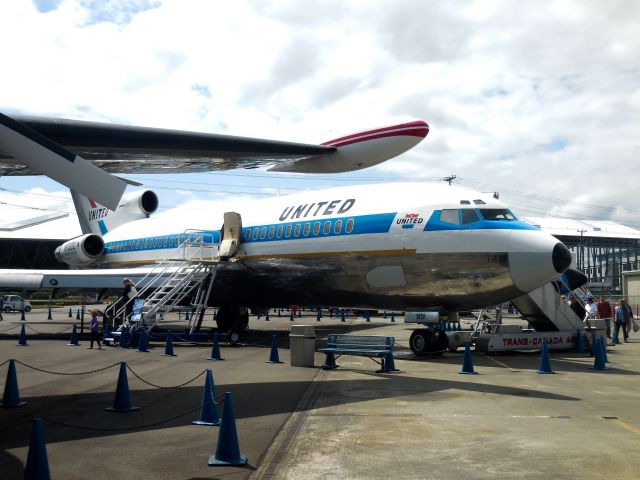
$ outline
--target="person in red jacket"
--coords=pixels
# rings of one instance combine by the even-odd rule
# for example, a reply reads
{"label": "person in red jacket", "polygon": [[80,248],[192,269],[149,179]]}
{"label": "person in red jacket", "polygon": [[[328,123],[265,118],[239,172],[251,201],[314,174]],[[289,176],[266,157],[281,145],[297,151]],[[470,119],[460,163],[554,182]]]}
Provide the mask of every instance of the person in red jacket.
{"label": "person in red jacket", "polygon": [[613,316],[613,312],[610,303],[606,300],[604,296],[600,296],[597,305],[596,303],[597,308],[598,318],[605,319],[606,329],[606,334],[607,338],[611,338],[611,320]]}

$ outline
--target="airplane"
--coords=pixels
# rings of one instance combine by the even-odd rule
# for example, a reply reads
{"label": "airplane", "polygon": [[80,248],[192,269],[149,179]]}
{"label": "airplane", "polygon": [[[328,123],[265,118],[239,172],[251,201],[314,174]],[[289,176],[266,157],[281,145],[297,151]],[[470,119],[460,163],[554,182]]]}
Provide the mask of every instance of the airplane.
{"label": "airplane", "polygon": [[[152,190],[142,190],[123,196],[114,212],[76,191],[71,192],[84,235],[65,242],[56,251],[57,259],[81,270],[0,270],[0,287],[53,288],[72,287],[117,288],[124,276],[139,281],[181,246],[191,251],[206,251],[215,268],[207,304],[218,308],[217,322],[220,329],[242,330],[248,322],[248,308],[277,308],[297,304],[379,309],[417,310],[434,309],[454,319],[456,313],[504,302],[529,292],[558,277],[571,266],[571,254],[565,245],[536,227],[519,221],[507,206],[493,196],[445,184],[404,182],[340,187],[250,201],[233,201],[215,211],[180,212],[176,217],[154,216],[159,200]],[[346,168],[335,157],[350,158],[349,168],[362,168],[372,150],[377,154],[370,162],[379,162],[427,136],[428,124],[419,121],[343,137],[330,142],[332,163],[314,167],[314,161],[323,163],[323,155],[284,162],[275,168],[303,171]],[[422,327],[414,331],[409,342],[413,351],[420,356],[442,348],[443,333]],[[144,144],[137,153],[151,147]]]}

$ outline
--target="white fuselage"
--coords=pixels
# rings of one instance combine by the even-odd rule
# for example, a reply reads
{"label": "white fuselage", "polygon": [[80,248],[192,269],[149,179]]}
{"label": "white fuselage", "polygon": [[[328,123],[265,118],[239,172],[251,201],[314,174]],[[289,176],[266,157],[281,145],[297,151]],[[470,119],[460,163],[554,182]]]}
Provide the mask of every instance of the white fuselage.
{"label": "white fuselage", "polygon": [[230,202],[228,208],[160,216],[130,222],[104,234],[106,249],[100,263],[114,267],[151,264],[175,255],[175,249],[188,235],[198,237],[212,250],[217,249],[225,210],[241,214],[242,232],[240,247],[235,258],[218,269],[212,305],[233,304],[267,307],[292,304],[403,308],[439,307],[457,310],[495,304],[529,291],[549,281],[568,266],[556,260],[559,242],[553,237],[515,219],[502,203],[485,194],[446,185],[418,183],[398,183],[343,187],[240,203]]}

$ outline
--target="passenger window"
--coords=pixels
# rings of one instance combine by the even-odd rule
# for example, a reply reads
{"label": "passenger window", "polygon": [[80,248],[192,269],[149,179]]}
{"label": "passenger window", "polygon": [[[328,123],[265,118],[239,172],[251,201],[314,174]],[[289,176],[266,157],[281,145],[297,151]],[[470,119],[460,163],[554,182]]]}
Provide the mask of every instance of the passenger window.
{"label": "passenger window", "polygon": [[331,229],[331,221],[326,221],[324,224],[323,233],[324,235],[328,235],[330,233]]}
{"label": "passenger window", "polygon": [[292,227],[291,225],[287,225],[285,231],[285,235],[288,239],[291,235]]}
{"label": "passenger window", "polygon": [[316,237],[319,234],[320,230],[320,222],[315,222],[314,225],[313,233]]}
{"label": "passenger window", "polygon": [[311,224],[310,223],[306,223],[304,226],[303,233],[304,236],[308,236],[310,232],[311,228]]}
{"label": "passenger window", "polygon": [[260,234],[260,239],[265,239],[267,231],[267,228],[262,226]]}
{"label": "passenger window", "polygon": [[296,224],[294,230],[294,236],[297,237],[300,235],[301,226],[300,224]]}
{"label": "passenger window", "polygon": [[346,224],[346,228],[345,229],[346,233],[352,233],[352,232],[354,228],[354,219],[349,219]]}
{"label": "passenger window", "polygon": [[163,242],[163,246],[166,247],[168,246],[168,237],[164,237]]}
{"label": "passenger window", "polygon": [[480,220],[479,216],[475,210],[471,209],[461,209],[460,211],[461,223],[464,225],[474,223]]}
{"label": "passenger window", "polygon": [[268,236],[269,239],[272,239],[274,236],[275,231],[275,227],[274,226],[270,226],[272,227],[269,227]]}
{"label": "passenger window", "polygon": [[334,226],[334,232],[335,234],[339,234],[341,232],[342,226],[342,220],[337,220]]}
{"label": "passenger window", "polygon": [[457,225],[459,224],[458,213],[458,209],[443,209],[440,214],[439,219],[441,222]]}
{"label": "passenger window", "polygon": [[244,234],[245,240],[250,240],[251,234],[251,233],[250,229],[245,229],[245,236]]}
{"label": "passenger window", "polygon": [[277,227],[277,237],[278,239],[282,238],[283,230],[282,224]]}
{"label": "passenger window", "polygon": [[257,227],[253,229],[253,233],[252,236],[253,240],[257,240],[258,238],[259,230]]}

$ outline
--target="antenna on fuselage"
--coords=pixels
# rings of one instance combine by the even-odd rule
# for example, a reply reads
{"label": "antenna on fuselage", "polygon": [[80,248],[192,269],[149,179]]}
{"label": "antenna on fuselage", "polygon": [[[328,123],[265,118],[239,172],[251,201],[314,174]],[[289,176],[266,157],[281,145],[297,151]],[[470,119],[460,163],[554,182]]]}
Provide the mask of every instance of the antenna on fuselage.
{"label": "antenna on fuselage", "polygon": [[455,175],[456,174],[452,175],[442,178],[442,180],[448,182],[449,186],[451,186],[453,180],[454,180],[458,177]]}

